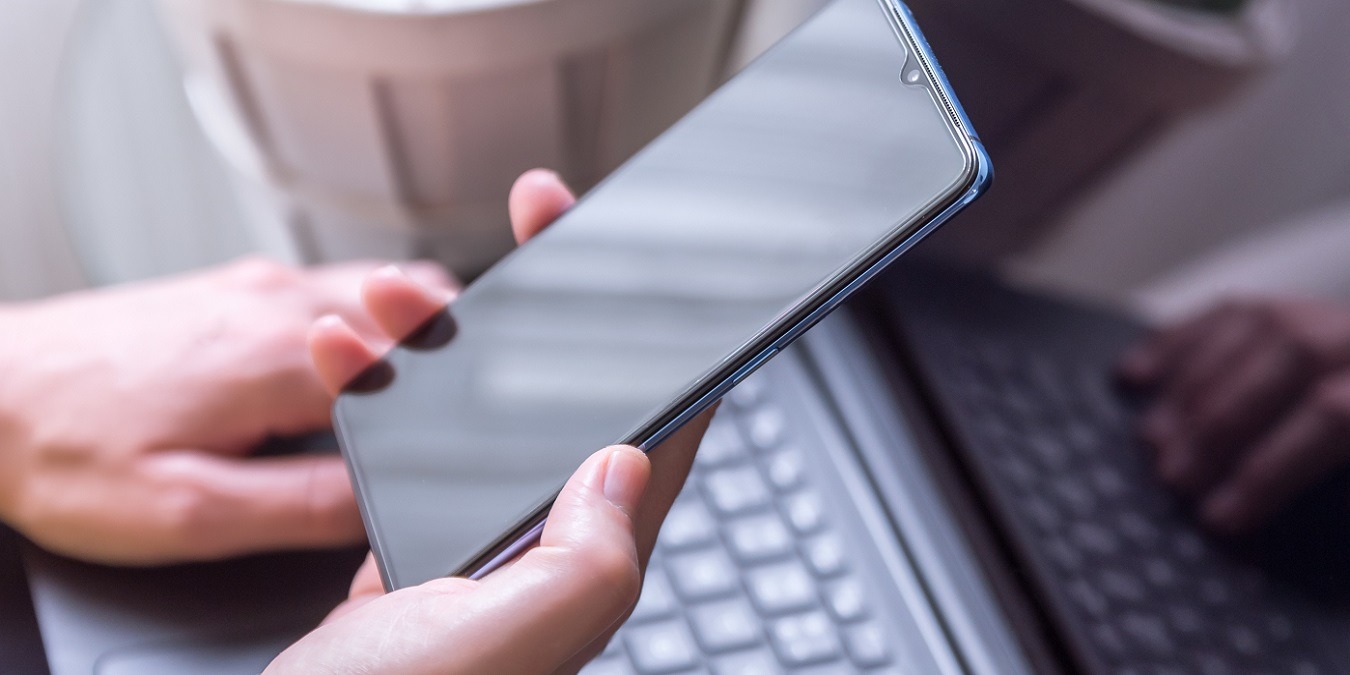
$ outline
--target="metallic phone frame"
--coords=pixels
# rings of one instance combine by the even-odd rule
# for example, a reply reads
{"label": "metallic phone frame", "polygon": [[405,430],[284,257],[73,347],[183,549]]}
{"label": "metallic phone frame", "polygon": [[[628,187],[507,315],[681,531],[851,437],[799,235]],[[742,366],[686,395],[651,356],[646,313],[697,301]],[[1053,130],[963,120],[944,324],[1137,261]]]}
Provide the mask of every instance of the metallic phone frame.
{"label": "metallic phone frame", "polygon": [[[618,442],[649,451],[694,417],[703,412],[748,375],[811,328],[887,266],[983,194],[993,179],[992,163],[908,7],[900,0],[876,0],[896,36],[908,51],[902,67],[914,62],[925,75],[929,90],[947,116],[965,159],[964,180],[949,193],[933,201],[921,212],[808,295],[805,302],[789,310],[727,360],[720,368],[704,377],[679,396],[663,412]],[[480,579],[538,543],[548,513],[557,495],[556,491],[519,524],[486,546],[468,563],[446,575]],[[361,497],[358,502],[385,590],[394,590],[376,526]],[[343,448],[356,493],[363,498],[365,491],[351,454]],[[341,415],[333,416],[341,438]],[[898,76],[897,85],[905,86]]]}

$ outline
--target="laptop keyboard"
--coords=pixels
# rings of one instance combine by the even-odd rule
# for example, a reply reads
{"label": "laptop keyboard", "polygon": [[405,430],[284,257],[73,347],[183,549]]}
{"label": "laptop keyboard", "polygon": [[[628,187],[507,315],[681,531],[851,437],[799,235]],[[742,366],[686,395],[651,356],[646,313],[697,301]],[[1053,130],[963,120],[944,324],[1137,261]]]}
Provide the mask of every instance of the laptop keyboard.
{"label": "laptop keyboard", "polygon": [[842,515],[830,507],[823,482],[808,466],[806,448],[798,444],[784,409],[771,400],[762,376],[755,375],[733,391],[716,416],[700,448],[688,482],[667,517],[648,568],[644,588],[634,612],[603,654],[582,671],[585,675],[649,674],[699,672],[717,675],[753,675],[779,673],[897,673],[900,627],[887,616],[894,608],[879,607],[862,557],[839,525]]}
{"label": "laptop keyboard", "polygon": [[930,378],[975,473],[996,513],[1005,518],[1019,553],[1030,560],[1032,574],[1092,673],[1197,673],[1205,675],[1256,673],[1315,675],[1340,671],[1328,666],[1307,636],[1312,632],[1258,570],[1222,553],[1199,533],[1171,497],[1156,483],[1146,462],[1147,454],[1135,441],[1128,407],[1114,394],[1109,375],[1099,366],[1074,366],[1064,354],[1034,353],[987,335],[973,336],[969,330],[938,330],[926,323],[914,332],[917,357]]}

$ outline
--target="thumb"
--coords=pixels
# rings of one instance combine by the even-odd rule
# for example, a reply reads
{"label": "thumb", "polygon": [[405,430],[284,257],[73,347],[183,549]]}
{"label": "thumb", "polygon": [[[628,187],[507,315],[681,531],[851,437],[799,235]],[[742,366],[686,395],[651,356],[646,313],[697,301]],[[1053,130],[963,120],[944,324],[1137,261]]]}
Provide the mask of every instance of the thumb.
{"label": "thumb", "polygon": [[646,455],[631,447],[613,447],[594,453],[576,472],[557,498],[542,536],[541,545],[525,553],[514,564],[476,582],[460,578],[443,578],[374,598],[321,627],[279,656],[267,672],[318,672],[478,673],[522,674],[555,672],[619,621],[635,603],[641,582],[632,518],[645,489],[651,470]]}
{"label": "thumb", "polygon": [[[585,648],[625,616],[636,601],[641,585],[641,574],[634,536],[633,518],[651,475],[647,456],[633,447],[616,446],[594,453],[573,475],[552,507],[539,546],[527,551],[511,566],[486,577],[474,599],[492,607],[501,651],[484,663],[512,664],[501,672],[551,672]],[[530,650],[520,650],[522,644],[532,645]]]}

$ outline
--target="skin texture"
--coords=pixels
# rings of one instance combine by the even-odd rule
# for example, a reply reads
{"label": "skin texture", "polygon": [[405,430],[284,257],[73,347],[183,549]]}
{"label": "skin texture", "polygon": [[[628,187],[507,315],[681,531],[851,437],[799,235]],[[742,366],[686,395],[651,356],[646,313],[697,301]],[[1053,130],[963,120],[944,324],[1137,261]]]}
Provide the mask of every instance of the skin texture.
{"label": "skin texture", "polygon": [[[601,651],[636,603],[645,567],[665,515],[680,490],[712,413],[708,413],[688,424],[648,456],[630,447],[605,448],[592,455],[571,478],[550,513],[540,545],[479,582],[449,577],[385,595],[372,561],[368,559],[354,580],[349,600],[335,610],[323,624],[274,660],[267,673],[573,673]],[[374,322],[387,336],[405,336],[446,304],[444,296],[422,286],[392,266],[371,274],[363,289],[363,302]],[[321,379],[333,395],[378,358],[383,350],[340,316],[330,316],[315,322],[309,344]],[[534,170],[519,178],[509,202],[516,239],[522,242],[540,231],[575,201],[555,174]]]}
{"label": "skin texture", "polygon": [[[92,561],[136,565],[219,558],[258,551],[352,545],[364,541],[364,533],[340,457],[255,458],[249,454],[266,437],[294,435],[328,428],[331,399],[310,365],[305,339],[311,323],[321,315],[347,316],[353,328],[372,342],[388,341],[360,306],[358,289],[376,263],[355,263],[301,270],[263,259],[248,259],[208,271],[0,308],[0,518],[49,550]],[[452,282],[436,265],[416,264],[408,272],[444,296]]]}
{"label": "skin texture", "polygon": [[1155,448],[1158,473],[1165,483],[1194,500],[1201,520],[1218,533],[1236,535],[1257,529],[1301,492],[1350,462],[1350,310],[1329,303],[1290,299],[1253,299],[1227,302],[1192,319],[1160,331],[1127,353],[1119,364],[1123,381],[1154,396],[1141,422],[1141,435]]}

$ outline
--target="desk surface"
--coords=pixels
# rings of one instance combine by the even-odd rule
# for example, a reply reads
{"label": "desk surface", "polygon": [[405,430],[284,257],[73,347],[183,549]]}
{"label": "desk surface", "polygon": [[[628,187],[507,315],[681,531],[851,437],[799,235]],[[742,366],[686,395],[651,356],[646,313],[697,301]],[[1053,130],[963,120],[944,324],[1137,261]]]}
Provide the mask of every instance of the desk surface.
{"label": "desk surface", "polygon": [[48,669],[28,582],[19,549],[20,541],[17,535],[7,528],[0,526],[0,626],[6,627],[0,633],[0,661],[13,673],[45,673]]}

